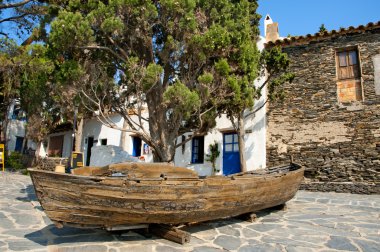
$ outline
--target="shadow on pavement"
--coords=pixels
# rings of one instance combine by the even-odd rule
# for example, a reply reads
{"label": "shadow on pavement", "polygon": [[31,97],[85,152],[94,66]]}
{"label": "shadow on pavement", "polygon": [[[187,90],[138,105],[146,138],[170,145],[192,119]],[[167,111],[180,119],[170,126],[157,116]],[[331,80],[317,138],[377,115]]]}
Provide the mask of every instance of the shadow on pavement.
{"label": "shadow on pavement", "polygon": [[153,238],[147,238],[137,233],[124,231],[125,232],[109,232],[105,230],[97,229],[82,229],[70,227],[57,228],[53,225],[49,225],[40,230],[24,235],[26,236],[24,237],[32,241],[41,245],[46,245],[47,242],[50,245],[56,245],[72,243],[82,243],[101,242],[124,241],[136,241],[152,239]]}
{"label": "shadow on pavement", "polygon": [[37,198],[35,193],[34,186],[32,185],[28,185],[25,189],[21,189],[20,192],[24,194],[25,193],[26,193],[26,197],[16,197],[17,200],[25,202],[36,201],[37,201]]}

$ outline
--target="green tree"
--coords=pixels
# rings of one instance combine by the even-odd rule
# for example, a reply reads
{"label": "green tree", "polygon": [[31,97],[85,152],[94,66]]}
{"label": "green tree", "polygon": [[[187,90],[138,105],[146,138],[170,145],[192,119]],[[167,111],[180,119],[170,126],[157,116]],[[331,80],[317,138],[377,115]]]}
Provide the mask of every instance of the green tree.
{"label": "green tree", "polygon": [[[1,139],[7,144],[6,130],[8,122],[8,115],[11,102],[15,100],[21,100],[21,95],[25,93],[19,91],[26,73],[32,69],[28,65],[33,57],[35,61],[39,56],[28,55],[31,49],[27,47],[34,41],[46,39],[45,27],[48,22],[57,12],[53,10],[49,12],[49,7],[45,0],[11,0],[5,1],[1,0],[0,3],[0,91],[0,104],[1,102],[0,116],[2,124],[1,135]],[[17,44],[16,40],[25,39],[21,46]]]}
{"label": "green tree", "polygon": [[327,30],[324,24],[320,24],[322,25],[319,27],[319,33],[323,33],[328,31]]}
{"label": "green tree", "polygon": [[[185,132],[204,133],[214,125],[216,115],[225,109],[224,99],[234,95],[236,83],[248,86],[242,93],[251,94],[248,84],[258,76],[259,52],[256,48],[259,16],[256,12],[257,1],[198,0],[178,1],[173,0],[149,1],[112,0],[108,1],[86,1],[68,0],[58,1],[61,9],[58,16],[51,25],[50,46],[55,52],[54,56],[59,62],[57,71],[62,78],[56,81],[57,85],[72,85],[82,98],[84,105],[97,110],[102,121],[109,126],[117,128],[108,118],[109,112],[118,112],[127,122],[128,127],[120,130],[137,134],[154,149],[155,161],[173,162],[177,137]],[[231,89],[220,88],[221,85],[228,85]],[[145,117],[144,111],[149,112],[149,117]]]}
{"label": "green tree", "polygon": [[[35,44],[24,46],[18,46],[14,41],[6,39],[1,39],[2,45],[0,53],[0,71],[2,90],[1,95],[2,99],[1,110],[3,121],[3,129],[7,128],[9,109],[13,100],[18,100],[27,118],[31,120],[26,126],[27,135],[38,143],[45,137],[53,123],[52,117],[58,113],[56,108],[54,112],[54,105],[51,95],[50,80],[50,76],[54,69],[54,65],[47,56],[47,48],[40,44]],[[3,138],[7,140],[6,131],[2,130]]]}
{"label": "green tree", "polygon": [[0,83],[1,87],[0,94],[0,113],[2,125],[1,126],[1,139],[4,143],[7,150],[7,138],[6,131],[8,124],[9,120],[8,115],[10,111],[10,107],[13,100],[19,98],[19,91],[20,83],[18,77],[20,73],[20,68],[19,63],[13,61],[13,58],[19,56],[19,49],[15,41],[6,38],[4,39],[0,39]]}
{"label": "green tree", "polygon": [[50,20],[51,14],[54,14],[54,11],[49,10],[49,6],[45,0],[0,0],[0,23],[1,27],[0,32],[0,37],[5,38],[10,38],[8,37],[25,39],[24,44],[30,44],[32,41],[46,37],[46,33],[45,26],[48,20]]}
{"label": "green tree", "polygon": [[[247,171],[245,153],[245,143],[244,139],[245,133],[245,120],[249,118],[265,106],[268,100],[276,100],[281,99],[284,95],[281,88],[283,84],[290,81],[294,78],[293,74],[288,72],[289,60],[286,54],[282,52],[280,46],[265,50],[260,54],[256,47],[252,46],[249,54],[252,58],[251,63],[251,77],[246,75],[240,76],[232,73],[228,70],[225,71],[226,77],[220,88],[224,90],[231,95],[224,96],[223,102],[220,103],[219,112],[227,115],[237,133],[239,149],[241,171]],[[264,102],[254,109],[255,101],[261,98],[262,92],[265,87],[267,88],[267,96]],[[260,86],[255,86],[254,80],[259,77],[264,79]],[[229,69],[226,62],[221,62],[225,69]]]}

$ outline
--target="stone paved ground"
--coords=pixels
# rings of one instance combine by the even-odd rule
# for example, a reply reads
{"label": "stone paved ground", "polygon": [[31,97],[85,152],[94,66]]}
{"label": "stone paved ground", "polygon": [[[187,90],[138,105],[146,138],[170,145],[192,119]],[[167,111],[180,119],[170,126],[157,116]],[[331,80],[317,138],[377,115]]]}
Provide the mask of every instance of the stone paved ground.
{"label": "stone paved ground", "polygon": [[320,193],[300,191],[295,198],[288,203],[285,211],[265,211],[258,213],[258,218],[255,223],[251,223],[232,218],[224,220],[204,223],[185,228],[192,235],[190,244],[181,245],[155,237],[146,238],[134,232],[126,232],[121,235],[100,230],[85,230],[70,228],[57,229],[44,214],[37,200],[29,177],[11,173],[0,173],[0,251],[86,251],[90,252],[105,251],[114,252],[133,251],[151,251],[164,252],[187,251],[203,252],[226,251],[237,251],[241,252],[256,251],[286,251],[290,252],[303,251],[380,251],[380,195],[359,195],[328,193]]}

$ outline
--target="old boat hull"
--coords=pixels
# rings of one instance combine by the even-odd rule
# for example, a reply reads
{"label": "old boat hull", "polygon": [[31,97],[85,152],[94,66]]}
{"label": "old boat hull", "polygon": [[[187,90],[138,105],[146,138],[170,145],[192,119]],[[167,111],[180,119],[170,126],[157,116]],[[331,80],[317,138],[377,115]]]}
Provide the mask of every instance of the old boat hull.
{"label": "old boat hull", "polygon": [[37,196],[45,212],[50,219],[57,224],[81,226],[86,227],[102,227],[109,228],[115,226],[131,224],[155,223],[176,224],[205,221],[240,215],[283,204],[295,195],[303,178],[304,169],[297,165],[293,164],[288,166],[277,167],[263,172],[248,172],[226,177],[220,176],[213,176],[202,178],[140,178],[92,176],[85,176],[52,172],[33,169],[29,169]]}

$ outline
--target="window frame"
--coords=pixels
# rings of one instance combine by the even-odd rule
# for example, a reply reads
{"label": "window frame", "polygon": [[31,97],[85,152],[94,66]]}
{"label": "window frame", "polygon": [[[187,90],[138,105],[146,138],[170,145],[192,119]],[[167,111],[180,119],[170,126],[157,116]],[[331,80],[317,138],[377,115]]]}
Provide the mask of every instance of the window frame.
{"label": "window frame", "polygon": [[[359,51],[357,47],[347,47],[345,48],[340,48],[335,50],[336,71],[337,75],[337,79],[338,81],[342,80],[359,79],[360,79],[362,75],[361,72],[361,64]],[[351,71],[350,69],[352,66],[352,76],[344,77],[342,77],[341,70],[342,69],[346,69],[347,72]],[[350,53],[354,51],[356,58],[356,64],[350,64]],[[341,60],[340,56],[343,52],[345,55],[345,61],[346,65],[344,66],[340,66]],[[355,69],[357,73],[357,75],[355,75],[355,74]]]}
{"label": "window frame", "polygon": [[[192,138],[191,159],[191,163],[194,164],[200,164],[204,163],[204,136],[197,136]],[[195,144],[196,143],[198,144]]]}
{"label": "window frame", "polygon": [[107,146],[108,141],[107,138],[102,138],[104,139],[100,139],[100,145],[103,146]]}

